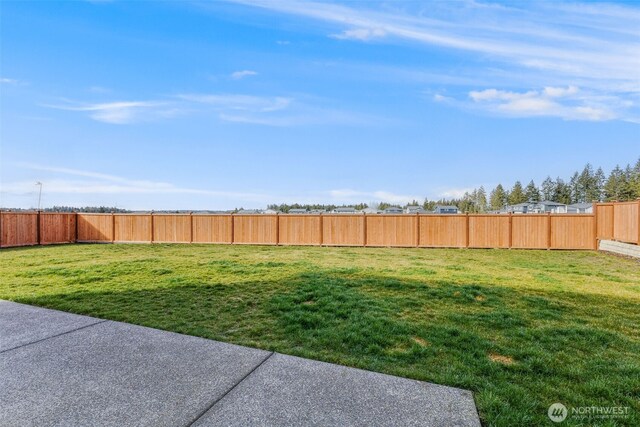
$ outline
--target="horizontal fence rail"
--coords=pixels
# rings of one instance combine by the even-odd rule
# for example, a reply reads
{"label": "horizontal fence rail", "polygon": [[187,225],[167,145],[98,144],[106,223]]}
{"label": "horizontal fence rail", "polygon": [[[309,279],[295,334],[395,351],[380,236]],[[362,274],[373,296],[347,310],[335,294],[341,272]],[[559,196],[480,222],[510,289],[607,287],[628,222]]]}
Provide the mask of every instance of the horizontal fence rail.
{"label": "horizontal fence rail", "polygon": [[195,243],[332,246],[479,248],[559,249],[583,250],[596,249],[598,240],[612,240],[640,244],[640,201],[595,204],[593,214],[468,214],[464,215],[426,214],[298,214],[253,214],[160,214],[12,212],[0,212],[0,247],[81,242],[178,243]]}

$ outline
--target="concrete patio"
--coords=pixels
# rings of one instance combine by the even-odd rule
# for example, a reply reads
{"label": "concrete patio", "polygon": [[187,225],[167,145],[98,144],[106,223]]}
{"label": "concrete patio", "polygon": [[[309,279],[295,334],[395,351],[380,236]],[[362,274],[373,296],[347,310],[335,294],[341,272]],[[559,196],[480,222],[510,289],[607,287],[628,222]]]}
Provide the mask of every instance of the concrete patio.
{"label": "concrete patio", "polygon": [[88,317],[0,300],[0,426],[68,425],[81,426],[177,426],[258,425],[389,426],[480,426],[479,420],[471,392],[453,388],[244,347],[138,326]]}

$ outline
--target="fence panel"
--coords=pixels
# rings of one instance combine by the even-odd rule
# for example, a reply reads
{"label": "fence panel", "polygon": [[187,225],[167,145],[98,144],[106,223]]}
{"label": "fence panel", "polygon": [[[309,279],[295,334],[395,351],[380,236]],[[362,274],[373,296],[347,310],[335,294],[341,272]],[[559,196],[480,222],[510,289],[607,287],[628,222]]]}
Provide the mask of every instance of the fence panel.
{"label": "fence panel", "polygon": [[422,215],[419,217],[420,223],[419,228],[420,232],[419,239],[419,247],[465,247],[467,244],[467,219],[465,215]]}
{"label": "fence panel", "polygon": [[147,214],[115,214],[114,220],[115,226],[115,242],[149,242],[152,240],[151,215]]}
{"label": "fence panel", "polygon": [[365,216],[361,214],[352,215],[344,214],[337,214],[335,215],[323,215],[323,244],[330,246],[364,246],[366,241],[365,228]]}
{"label": "fence panel", "polygon": [[110,214],[91,214],[83,213],[81,214],[77,214],[77,229],[78,231],[77,242],[111,242],[113,238],[113,216]]}
{"label": "fence panel", "polygon": [[615,203],[613,207],[614,226],[613,229],[613,239],[622,242],[633,243],[640,244],[639,226],[640,202],[636,201],[630,202]]}
{"label": "fence panel", "polygon": [[166,243],[173,242],[187,243],[191,241],[191,216],[182,214],[169,215],[165,214],[153,214],[153,241]]}
{"label": "fence panel", "polygon": [[193,215],[193,243],[223,243],[230,244],[233,240],[233,232],[232,215],[199,215]]}
{"label": "fence panel", "polygon": [[552,215],[550,219],[551,223],[551,249],[596,249],[594,230],[594,223],[595,219],[593,215],[575,215],[560,214],[556,215]]}
{"label": "fence panel", "polygon": [[414,215],[366,215],[366,246],[373,246],[412,247],[417,246],[417,227],[418,217]]}
{"label": "fence panel", "polygon": [[613,204],[609,203],[609,204],[596,204],[597,230],[597,236],[599,240],[612,240],[614,237],[614,208]]}
{"label": "fence panel", "polygon": [[233,227],[233,242],[240,244],[278,244],[278,220],[277,215],[259,215],[235,215],[233,218],[234,222]]}
{"label": "fence panel", "polygon": [[0,246],[5,247],[33,245],[38,244],[38,226],[37,222],[38,218],[38,213],[20,213],[4,212],[0,214],[0,226],[1,230],[0,237]]}
{"label": "fence panel", "polygon": [[508,215],[469,215],[469,247],[476,248],[508,248],[510,244],[510,219]]}
{"label": "fence panel", "polygon": [[279,243],[286,245],[320,245],[322,241],[321,216],[305,214],[303,215],[279,215],[278,218],[279,223],[278,227],[279,231]]}
{"label": "fence panel", "polygon": [[512,248],[533,249],[542,249],[550,247],[549,237],[550,215],[522,214],[522,215],[512,215]]}
{"label": "fence panel", "polygon": [[40,244],[46,244],[69,243],[75,242],[76,238],[76,213],[40,213]]}

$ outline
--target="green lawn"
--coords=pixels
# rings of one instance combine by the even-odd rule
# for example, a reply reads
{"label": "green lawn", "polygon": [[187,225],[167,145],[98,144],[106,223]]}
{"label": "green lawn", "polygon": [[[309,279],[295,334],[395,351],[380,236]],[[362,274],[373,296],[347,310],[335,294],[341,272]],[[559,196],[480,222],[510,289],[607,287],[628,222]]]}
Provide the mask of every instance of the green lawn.
{"label": "green lawn", "polygon": [[570,419],[562,425],[640,425],[640,263],[595,252],[492,250],[452,250],[186,245],[74,245],[0,250],[0,298],[189,334],[473,390],[483,424],[507,426],[551,425],[546,413],[550,403],[561,402],[568,406],[630,406],[630,415],[625,419],[603,421]]}

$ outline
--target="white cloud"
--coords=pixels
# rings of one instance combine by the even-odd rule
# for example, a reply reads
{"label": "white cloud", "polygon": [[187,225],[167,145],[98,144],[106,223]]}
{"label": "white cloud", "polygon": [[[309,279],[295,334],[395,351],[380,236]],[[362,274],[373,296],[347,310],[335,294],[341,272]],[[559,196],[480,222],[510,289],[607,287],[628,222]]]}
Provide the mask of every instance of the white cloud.
{"label": "white cloud", "polygon": [[245,77],[254,76],[258,74],[256,71],[248,70],[242,70],[240,71],[236,71],[232,73],[231,74],[231,78],[235,80],[239,80],[245,78]]}
{"label": "white cloud", "polygon": [[380,28],[360,28],[356,29],[346,30],[339,34],[335,34],[330,36],[337,39],[367,41],[372,39],[385,37],[387,33],[384,29]]}
{"label": "white cloud", "polygon": [[[595,95],[585,94],[576,86],[566,87],[546,87],[540,91],[515,92],[499,90],[495,88],[469,92],[469,96],[477,106],[491,112],[510,116],[523,117],[542,116],[557,117],[567,120],[575,120],[598,121],[609,120],[623,117],[623,112],[614,110],[611,106],[616,104],[615,100],[609,98],[603,103],[601,98]],[[625,105],[619,99],[617,105]]]}
{"label": "white cloud", "polygon": [[150,101],[117,101],[113,102],[90,104],[84,104],[72,103],[56,105],[45,105],[46,107],[63,110],[72,111],[87,112],[90,117],[97,121],[113,124],[126,124],[174,115],[178,111],[170,108],[166,102]]}
{"label": "white cloud", "polygon": [[447,189],[443,189],[439,191],[437,197],[444,199],[459,199],[463,197],[466,193],[470,193],[475,189],[471,188],[449,188]]}
{"label": "white cloud", "polygon": [[19,81],[15,79],[1,77],[0,79],[0,83],[4,84],[15,85],[19,84]]}
{"label": "white cloud", "polygon": [[[514,4],[507,7],[471,2],[464,3],[440,2],[417,6],[405,3],[381,8],[365,2],[353,2],[346,5],[308,1],[234,0],[238,3],[315,20],[334,27],[341,32],[329,32],[330,37],[356,41],[374,41],[385,37],[396,43],[408,42],[415,45],[432,46],[466,55],[465,62],[472,64],[466,75],[475,78],[477,84],[488,77],[496,81],[501,74],[509,77],[506,82],[498,81],[494,88],[505,102],[510,94],[499,85],[524,88],[541,87],[546,82],[551,84],[526,100],[522,99],[522,91],[515,92],[513,102],[500,108],[508,112],[519,111],[537,115],[554,110],[553,116],[584,120],[615,119],[637,121],[640,116],[637,99],[640,95],[640,53],[638,17],[640,13],[638,8],[621,5],[613,6],[601,3],[578,3],[569,5],[555,2],[531,2]],[[579,96],[583,91],[586,99],[571,106],[556,100]],[[474,102],[491,99],[492,93],[478,90]],[[451,74],[461,77],[457,67]],[[444,101],[439,96],[434,101]]]}
{"label": "white cloud", "polygon": [[263,97],[247,95],[231,94],[183,94],[178,96],[178,98],[187,101],[211,105],[219,108],[223,110],[235,110],[259,112],[270,112],[282,110],[286,108],[293,102],[293,98],[283,97]]}

